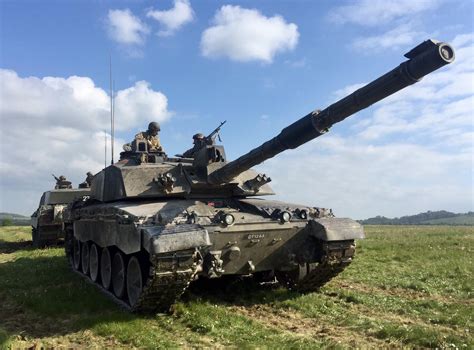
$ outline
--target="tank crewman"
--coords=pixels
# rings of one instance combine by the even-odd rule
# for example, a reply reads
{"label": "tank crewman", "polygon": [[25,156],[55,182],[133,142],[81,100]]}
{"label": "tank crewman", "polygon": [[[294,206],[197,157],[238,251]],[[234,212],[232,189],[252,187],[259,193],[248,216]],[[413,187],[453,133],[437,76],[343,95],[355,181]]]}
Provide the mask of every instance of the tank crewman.
{"label": "tank crewman", "polygon": [[148,126],[148,130],[137,134],[135,136],[135,140],[147,140],[148,147],[148,151],[155,152],[159,151],[163,151],[163,148],[160,142],[158,134],[160,130],[160,126],[159,123],[155,122],[150,122]]}
{"label": "tank crewman", "polygon": [[203,147],[206,143],[205,136],[201,133],[196,133],[198,134],[193,135],[193,147],[183,153],[183,157],[188,158],[193,158],[196,152]]}
{"label": "tank crewman", "polygon": [[57,177],[53,174],[54,179],[55,177],[56,182],[55,189],[71,189],[72,187],[72,185],[70,181],[67,181],[66,177],[64,175],[60,175],[59,178]]}
{"label": "tank crewman", "polygon": [[79,188],[87,188],[91,187],[92,180],[94,176],[91,172],[87,172],[85,181],[83,183],[79,184]]}

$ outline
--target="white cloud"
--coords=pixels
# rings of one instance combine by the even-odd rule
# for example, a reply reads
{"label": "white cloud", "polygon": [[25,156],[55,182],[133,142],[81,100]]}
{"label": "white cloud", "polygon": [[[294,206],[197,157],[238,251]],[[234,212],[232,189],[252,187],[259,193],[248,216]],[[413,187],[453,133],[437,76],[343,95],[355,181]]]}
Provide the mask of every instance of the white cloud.
{"label": "white cloud", "polygon": [[147,17],[152,18],[159,22],[165,29],[159,31],[157,35],[164,36],[168,36],[173,34],[188,22],[192,21],[194,17],[194,13],[189,1],[187,0],[174,0],[174,6],[172,9],[164,11],[152,10],[147,11]]}
{"label": "white cloud", "polygon": [[402,48],[413,44],[420,40],[420,38],[426,38],[427,34],[423,32],[415,30],[411,24],[405,23],[379,35],[359,37],[353,40],[352,45],[355,49],[363,52],[370,51],[370,52],[377,51],[384,51],[388,49],[398,51]]}
{"label": "white cloud", "polygon": [[138,125],[142,124],[148,120],[153,119],[166,120],[170,115],[167,109],[167,99],[165,95],[160,92],[153,91],[150,87],[149,83],[145,81],[138,81],[132,87],[119,91],[116,96],[116,112],[117,116],[125,116],[126,122],[122,128],[127,128],[133,125]]}
{"label": "white cloud", "polygon": [[342,24],[351,23],[366,26],[372,26],[386,24],[392,21],[407,16],[411,16],[426,11],[435,9],[440,5],[441,0],[361,0],[350,4],[337,7],[329,13],[329,19],[333,22]]}
{"label": "white cloud", "polygon": [[[259,169],[272,176],[274,189],[286,200],[328,207],[332,207],[337,215],[364,218],[377,215],[394,216],[406,215],[424,211],[445,209],[460,212],[474,210],[474,185],[473,181],[474,157],[474,37],[460,36],[452,41],[458,43],[456,62],[426,77],[422,81],[399,92],[371,107],[372,114],[352,125],[345,136],[337,132],[338,128],[298,149],[287,152],[261,165]],[[335,93],[340,97],[342,92],[349,93],[361,85],[354,84]],[[455,84],[459,81],[464,81],[461,86]]]}
{"label": "white cloud", "polygon": [[[64,174],[76,184],[83,181],[86,171],[96,172],[101,169],[104,163],[104,129],[110,129],[109,98],[104,90],[96,86],[90,78],[73,76],[68,78],[50,77],[41,78],[33,77],[19,77],[15,71],[0,69],[0,112],[2,128],[0,128],[0,211],[10,211],[22,213],[32,212],[42,192],[50,188],[54,182],[50,174]],[[116,101],[116,130],[139,130],[145,127],[151,119],[161,122],[167,120],[170,115],[167,108],[167,97],[160,92],[154,91],[146,81],[140,81],[131,87],[117,92]],[[115,157],[116,161],[124,140],[116,139],[115,146]]]}
{"label": "white cloud", "polygon": [[472,159],[469,153],[451,155],[447,152],[433,151],[426,147],[405,142],[376,145],[362,142],[357,138],[349,136],[344,139],[337,135],[329,134],[316,141],[304,146],[300,149],[283,155],[278,159],[273,159],[260,167],[263,172],[270,174],[273,180],[272,185],[278,194],[286,201],[333,208],[336,215],[357,218],[365,218],[377,215],[383,215],[391,217],[412,214],[428,210],[438,210],[443,209],[457,211],[473,210],[472,195],[472,184],[465,180]]}
{"label": "white cloud", "polygon": [[296,24],[286,22],[284,18],[278,15],[271,17],[267,17],[263,15],[256,9],[245,9],[238,6],[226,5],[220,8],[216,13],[213,20],[214,24],[203,32],[201,39],[201,51],[204,56],[209,57],[227,57],[232,60],[245,62],[250,61],[260,61],[271,63],[275,55],[280,52],[290,51],[294,49],[298,42],[299,34]]}
{"label": "white cloud", "polygon": [[145,41],[145,37],[149,34],[150,30],[145,24],[128,9],[122,10],[109,10],[106,22],[107,30],[110,38],[120,44],[127,45],[143,45]]}

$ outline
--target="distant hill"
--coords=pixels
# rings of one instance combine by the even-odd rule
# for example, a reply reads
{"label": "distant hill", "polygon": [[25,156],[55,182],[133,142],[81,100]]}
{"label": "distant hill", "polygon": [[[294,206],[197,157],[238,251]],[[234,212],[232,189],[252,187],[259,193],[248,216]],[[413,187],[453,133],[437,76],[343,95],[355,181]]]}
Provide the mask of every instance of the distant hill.
{"label": "distant hill", "polygon": [[30,224],[30,217],[28,217],[21,215],[12,213],[8,213],[0,212],[0,225],[1,225],[4,219],[10,219],[12,223],[12,225],[19,226],[29,226]]}
{"label": "distant hill", "polygon": [[414,215],[391,219],[383,216],[378,216],[364,220],[359,220],[360,223],[366,225],[474,225],[474,212],[462,213],[454,213],[442,210],[443,211],[429,211]]}

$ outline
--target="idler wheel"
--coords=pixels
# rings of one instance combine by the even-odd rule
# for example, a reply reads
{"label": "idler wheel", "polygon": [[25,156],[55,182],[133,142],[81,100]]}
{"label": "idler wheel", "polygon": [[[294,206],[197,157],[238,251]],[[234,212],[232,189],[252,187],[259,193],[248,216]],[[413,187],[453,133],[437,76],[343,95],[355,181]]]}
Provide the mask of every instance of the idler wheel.
{"label": "idler wheel", "polygon": [[73,266],[75,270],[79,270],[80,269],[81,261],[81,242],[75,238],[73,238]]}
{"label": "idler wheel", "polygon": [[100,259],[100,273],[102,285],[105,289],[109,289],[111,285],[111,279],[112,273],[111,275],[112,267],[110,250],[107,248],[103,248],[102,251]]}
{"label": "idler wheel", "polygon": [[81,243],[81,258],[82,272],[86,275],[88,275],[89,271],[89,246],[87,242],[83,242],[85,243]]}
{"label": "idler wheel", "polygon": [[39,227],[36,229],[33,228],[32,233],[32,243],[35,248],[43,248],[47,246],[48,241],[43,239],[42,236],[42,231],[40,227]]}
{"label": "idler wheel", "polygon": [[139,260],[134,255],[128,262],[126,278],[127,284],[127,293],[130,306],[134,306],[138,301],[142,292],[143,285],[143,281],[142,272]]}
{"label": "idler wheel", "polygon": [[126,267],[123,255],[118,251],[114,256],[112,263],[112,286],[114,294],[119,298],[123,297],[125,293],[126,271],[125,272]]}
{"label": "idler wheel", "polygon": [[99,274],[99,255],[98,250],[96,244],[92,243],[90,247],[89,258],[89,267],[91,280],[94,282],[97,282]]}

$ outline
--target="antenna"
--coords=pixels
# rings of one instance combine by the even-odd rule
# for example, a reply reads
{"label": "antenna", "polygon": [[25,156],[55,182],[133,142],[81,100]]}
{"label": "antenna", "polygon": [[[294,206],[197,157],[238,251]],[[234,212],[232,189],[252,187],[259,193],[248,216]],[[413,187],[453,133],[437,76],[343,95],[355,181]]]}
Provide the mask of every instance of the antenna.
{"label": "antenna", "polygon": [[110,105],[111,121],[110,119],[111,125],[110,124],[111,134],[111,164],[114,164],[114,132],[113,134],[114,128],[114,102],[113,91],[112,70],[112,63],[111,54],[109,54],[109,60],[110,86]]}
{"label": "antenna", "polygon": [[104,132],[104,148],[105,146],[104,155],[104,168],[108,167],[107,166],[107,134],[105,129]]}
{"label": "antenna", "polygon": [[112,136],[111,134],[112,140],[112,165],[113,163],[113,158],[115,134],[115,81],[113,78],[112,85],[112,97],[113,95],[112,104]]}

